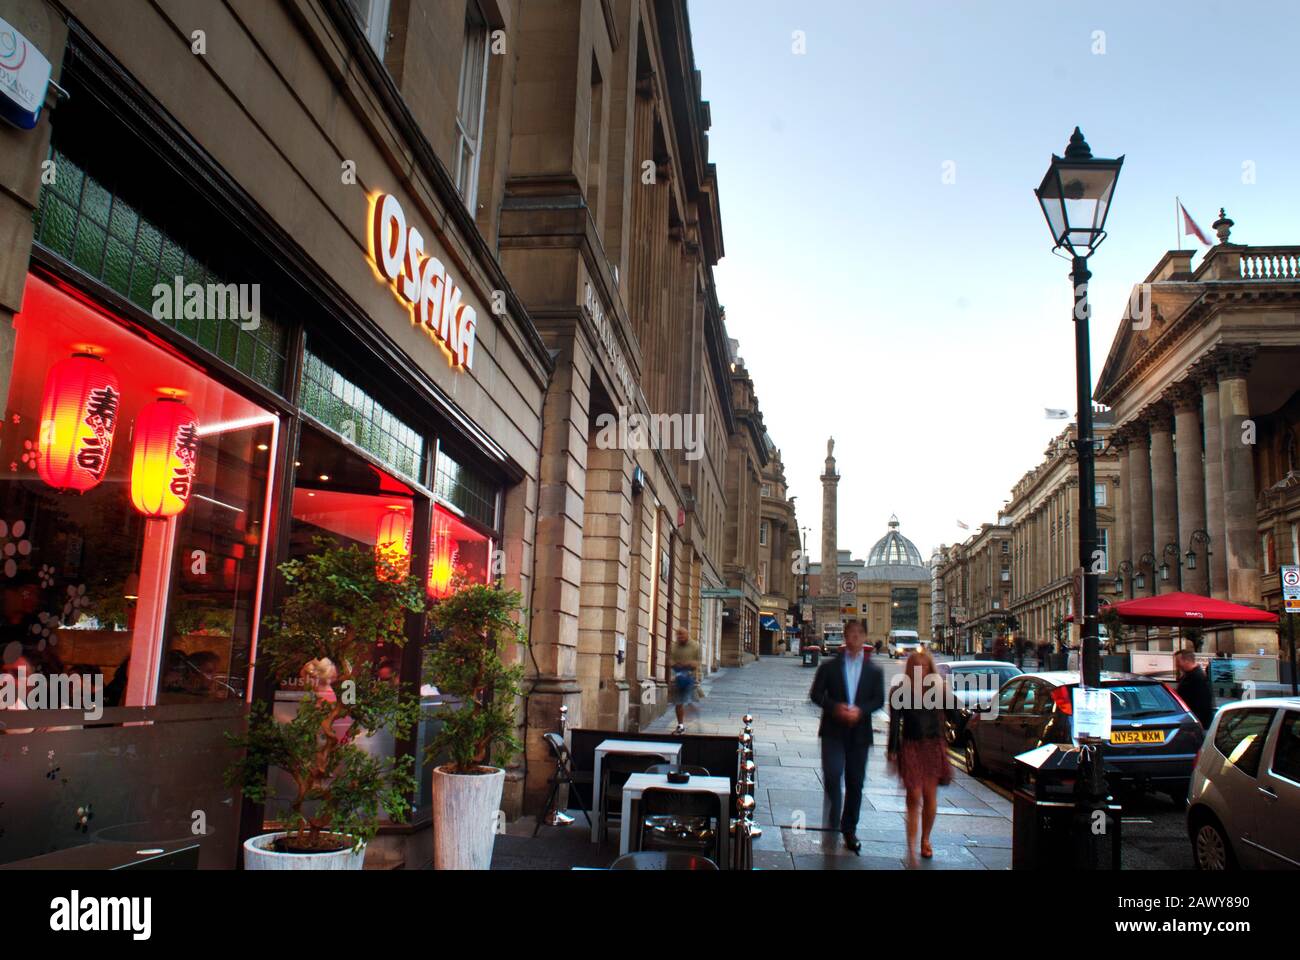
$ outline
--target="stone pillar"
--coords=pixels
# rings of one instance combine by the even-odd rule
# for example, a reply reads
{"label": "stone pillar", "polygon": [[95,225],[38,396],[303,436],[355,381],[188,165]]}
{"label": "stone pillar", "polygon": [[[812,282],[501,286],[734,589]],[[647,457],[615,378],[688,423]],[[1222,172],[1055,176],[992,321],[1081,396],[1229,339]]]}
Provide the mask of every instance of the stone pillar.
{"label": "stone pillar", "polygon": [[529,736],[525,810],[539,810],[549,789],[547,781],[555,765],[540,734],[558,729],[560,705],[567,706],[570,726],[588,725],[594,720],[583,712],[595,703],[584,703],[576,673],[585,487],[574,484],[586,474],[588,446],[590,355],[571,337],[557,345],[556,367],[545,399],[537,517],[534,577],[530,622],[530,664],[535,658],[537,673],[526,682]]}
{"label": "stone pillar", "polygon": [[1130,538],[1135,574],[1140,573],[1145,577],[1143,589],[1135,589],[1135,597],[1154,595],[1157,571],[1143,564],[1143,556],[1154,553],[1150,449],[1148,426],[1145,420],[1136,420],[1132,426],[1129,444],[1129,467],[1131,487],[1131,494],[1129,498]]}
{"label": "stone pillar", "polygon": [[[1153,529],[1157,592],[1162,593],[1176,592],[1179,588],[1177,554],[1169,555],[1164,552],[1167,545],[1172,544],[1178,551],[1178,510],[1173,441],[1172,408],[1164,402],[1159,402],[1152,409],[1150,423],[1150,450],[1153,503]],[[1160,580],[1159,570],[1162,562],[1170,565],[1169,581]]]}
{"label": "stone pillar", "polygon": [[[1226,599],[1228,594],[1227,552],[1224,523],[1224,481],[1219,393],[1217,374],[1212,366],[1203,372],[1201,380],[1205,457],[1204,463],[1207,530],[1209,535],[1207,574],[1212,596],[1219,599]],[[1202,556],[1208,551],[1198,545],[1197,550]]]}
{"label": "stone pillar", "polygon": [[821,560],[821,593],[823,597],[838,596],[839,589],[837,559],[837,489],[839,478],[833,453],[834,439],[828,441],[827,455],[824,472],[821,478],[823,488]]}
{"label": "stone pillar", "polygon": [[1117,431],[1111,440],[1117,451],[1119,475],[1119,486],[1115,493],[1113,535],[1114,542],[1112,550],[1111,566],[1116,575],[1122,578],[1121,589],[1117,599],[1122,600],[1130,597],[1133,566],[1131,520],[1128,502],[1130,498],[1131,482],[1127,431]]}
{"label": "stone pillar", "polygon": [[1178,562],[1184,564],[1183,555],[1189,548],[1195,547],[1199,555],[1196,569],[1192,570],[1182,567],[1182,589],[1187,592],[1207,594],[1206,581],[1208,565],[1205,561],[1203,544],[1193,544],[1193,532],[1206,529],[1206,512],[1200,413],[1201,400],[1200,391],[1194,380],[1187,380],[1175,386],[1174,394],[1177,488],[1178,539],[1180,551]]}
{"label": "stone pillar", "polygon": [[[594,444],[588,448],[585,487],[577,657],[577,674],[583,690],[585,724],[606,729],[627,729],[629,705],[628,661],[631,650],[627,640],[628,618],[629,561],[632,517],[631,470],[633,461],[621,447],[605,449]],[[621,640],[625,655],[621,663],[617,654]]]}
{"label": "stone pillar", "polygon": [[1250,348],[1229,348],[1218,355],[1219,404],[1224,484],[1225,544],[1228,598],[1236,603],[1261,604],[1260,565],[1260,542],[1257,522],[1254,463],[1253,431],[1249,435],[1242,423],[1250,417],[1247,392],[1247,375],[1253,355]]}

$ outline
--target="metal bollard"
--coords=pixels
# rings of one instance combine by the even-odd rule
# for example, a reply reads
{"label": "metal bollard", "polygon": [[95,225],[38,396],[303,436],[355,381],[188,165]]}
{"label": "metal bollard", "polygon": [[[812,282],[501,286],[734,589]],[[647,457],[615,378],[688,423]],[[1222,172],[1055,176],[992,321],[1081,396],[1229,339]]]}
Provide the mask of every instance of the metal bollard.
{"label": "metal bollard", "polygon": [[[558,804],[559,796],[557,792],[556,801],[556,806],[547,816],[543,822],[550,826],[565,826],[574,822],[575,818],[561,811]],[[559,724],[561,737],[567,741],[566,733],[568,720],[568,705],[561,705],[560,710]]]}

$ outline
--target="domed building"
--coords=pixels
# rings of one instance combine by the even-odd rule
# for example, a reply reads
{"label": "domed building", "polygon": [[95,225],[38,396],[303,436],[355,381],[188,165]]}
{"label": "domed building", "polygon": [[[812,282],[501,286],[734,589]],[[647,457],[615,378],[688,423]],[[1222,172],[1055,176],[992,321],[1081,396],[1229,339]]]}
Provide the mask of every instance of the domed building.
{"label": "domed building", "polygon": [[[865,560],[852,558],[850,550],[837,550],[836,572],[841,592],[841,612],[844,619],[860,619],[865,622],[869,641],[885,640],[892,629],[916,630],[922,640],[929,640],[931,629],[931,571],[916,545],[899,531],[900,522],[896,515],[888,521],[888,530],[870,549]],[[810,577],[820,578],[820,564],[810,564]]]}

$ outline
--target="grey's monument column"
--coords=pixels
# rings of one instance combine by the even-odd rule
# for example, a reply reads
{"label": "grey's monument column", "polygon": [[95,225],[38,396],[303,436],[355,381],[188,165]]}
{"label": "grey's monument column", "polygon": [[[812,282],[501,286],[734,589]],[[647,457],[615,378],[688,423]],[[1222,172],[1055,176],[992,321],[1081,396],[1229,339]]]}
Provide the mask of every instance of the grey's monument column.
{"label": "grey's monument column", "polygon": [[821,559],[821,596],[826,597],[835,597],[837,613],[839,591],[837,557],[837,486],[840,479],[833,454],[834,441],[832,437],[828,441],[824,472],[821,478],[823,489]]}

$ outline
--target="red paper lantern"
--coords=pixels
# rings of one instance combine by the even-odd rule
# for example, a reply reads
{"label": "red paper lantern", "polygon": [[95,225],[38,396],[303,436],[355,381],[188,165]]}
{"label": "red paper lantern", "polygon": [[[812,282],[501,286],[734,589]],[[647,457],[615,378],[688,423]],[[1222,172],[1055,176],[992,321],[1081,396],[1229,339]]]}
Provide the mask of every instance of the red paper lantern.
{"label": "red paper lantern", "polygon": [[381,517],[376,536],[375,552],[377,560],[385,561],[404,576],[409,569],[412,535],[410,515],[405,508],[394,506]]}
{"label": "red paper lantern", "polygon": [[458,557],[459,543],[451,536],[451,527],[448,518],[436,510],[433,517],[433,525],[430,550],[430,564],[428,582],[428,593],[435,598],[446,598],[452,594],[451,583],[453,574]]}
{"label": "red paper lantern", "polygon": [[51,366],[44,385],[38,445],[37,470],[41,479],[52,487],[85,493],[100,483],[107,471],[121,397],[119,382],[111,368],[99,357],[86,353],[78,353]]}
{"label": "red paper lantern", "polygon": [[135,508],[147,517],[158,518],[174,516],[183,511],[188,504],[195,480],[199,446],[197,415],[187,406],[173,397],[164,397],[146,406],[137,418],[135,426],[131,480],[131,496]]}

